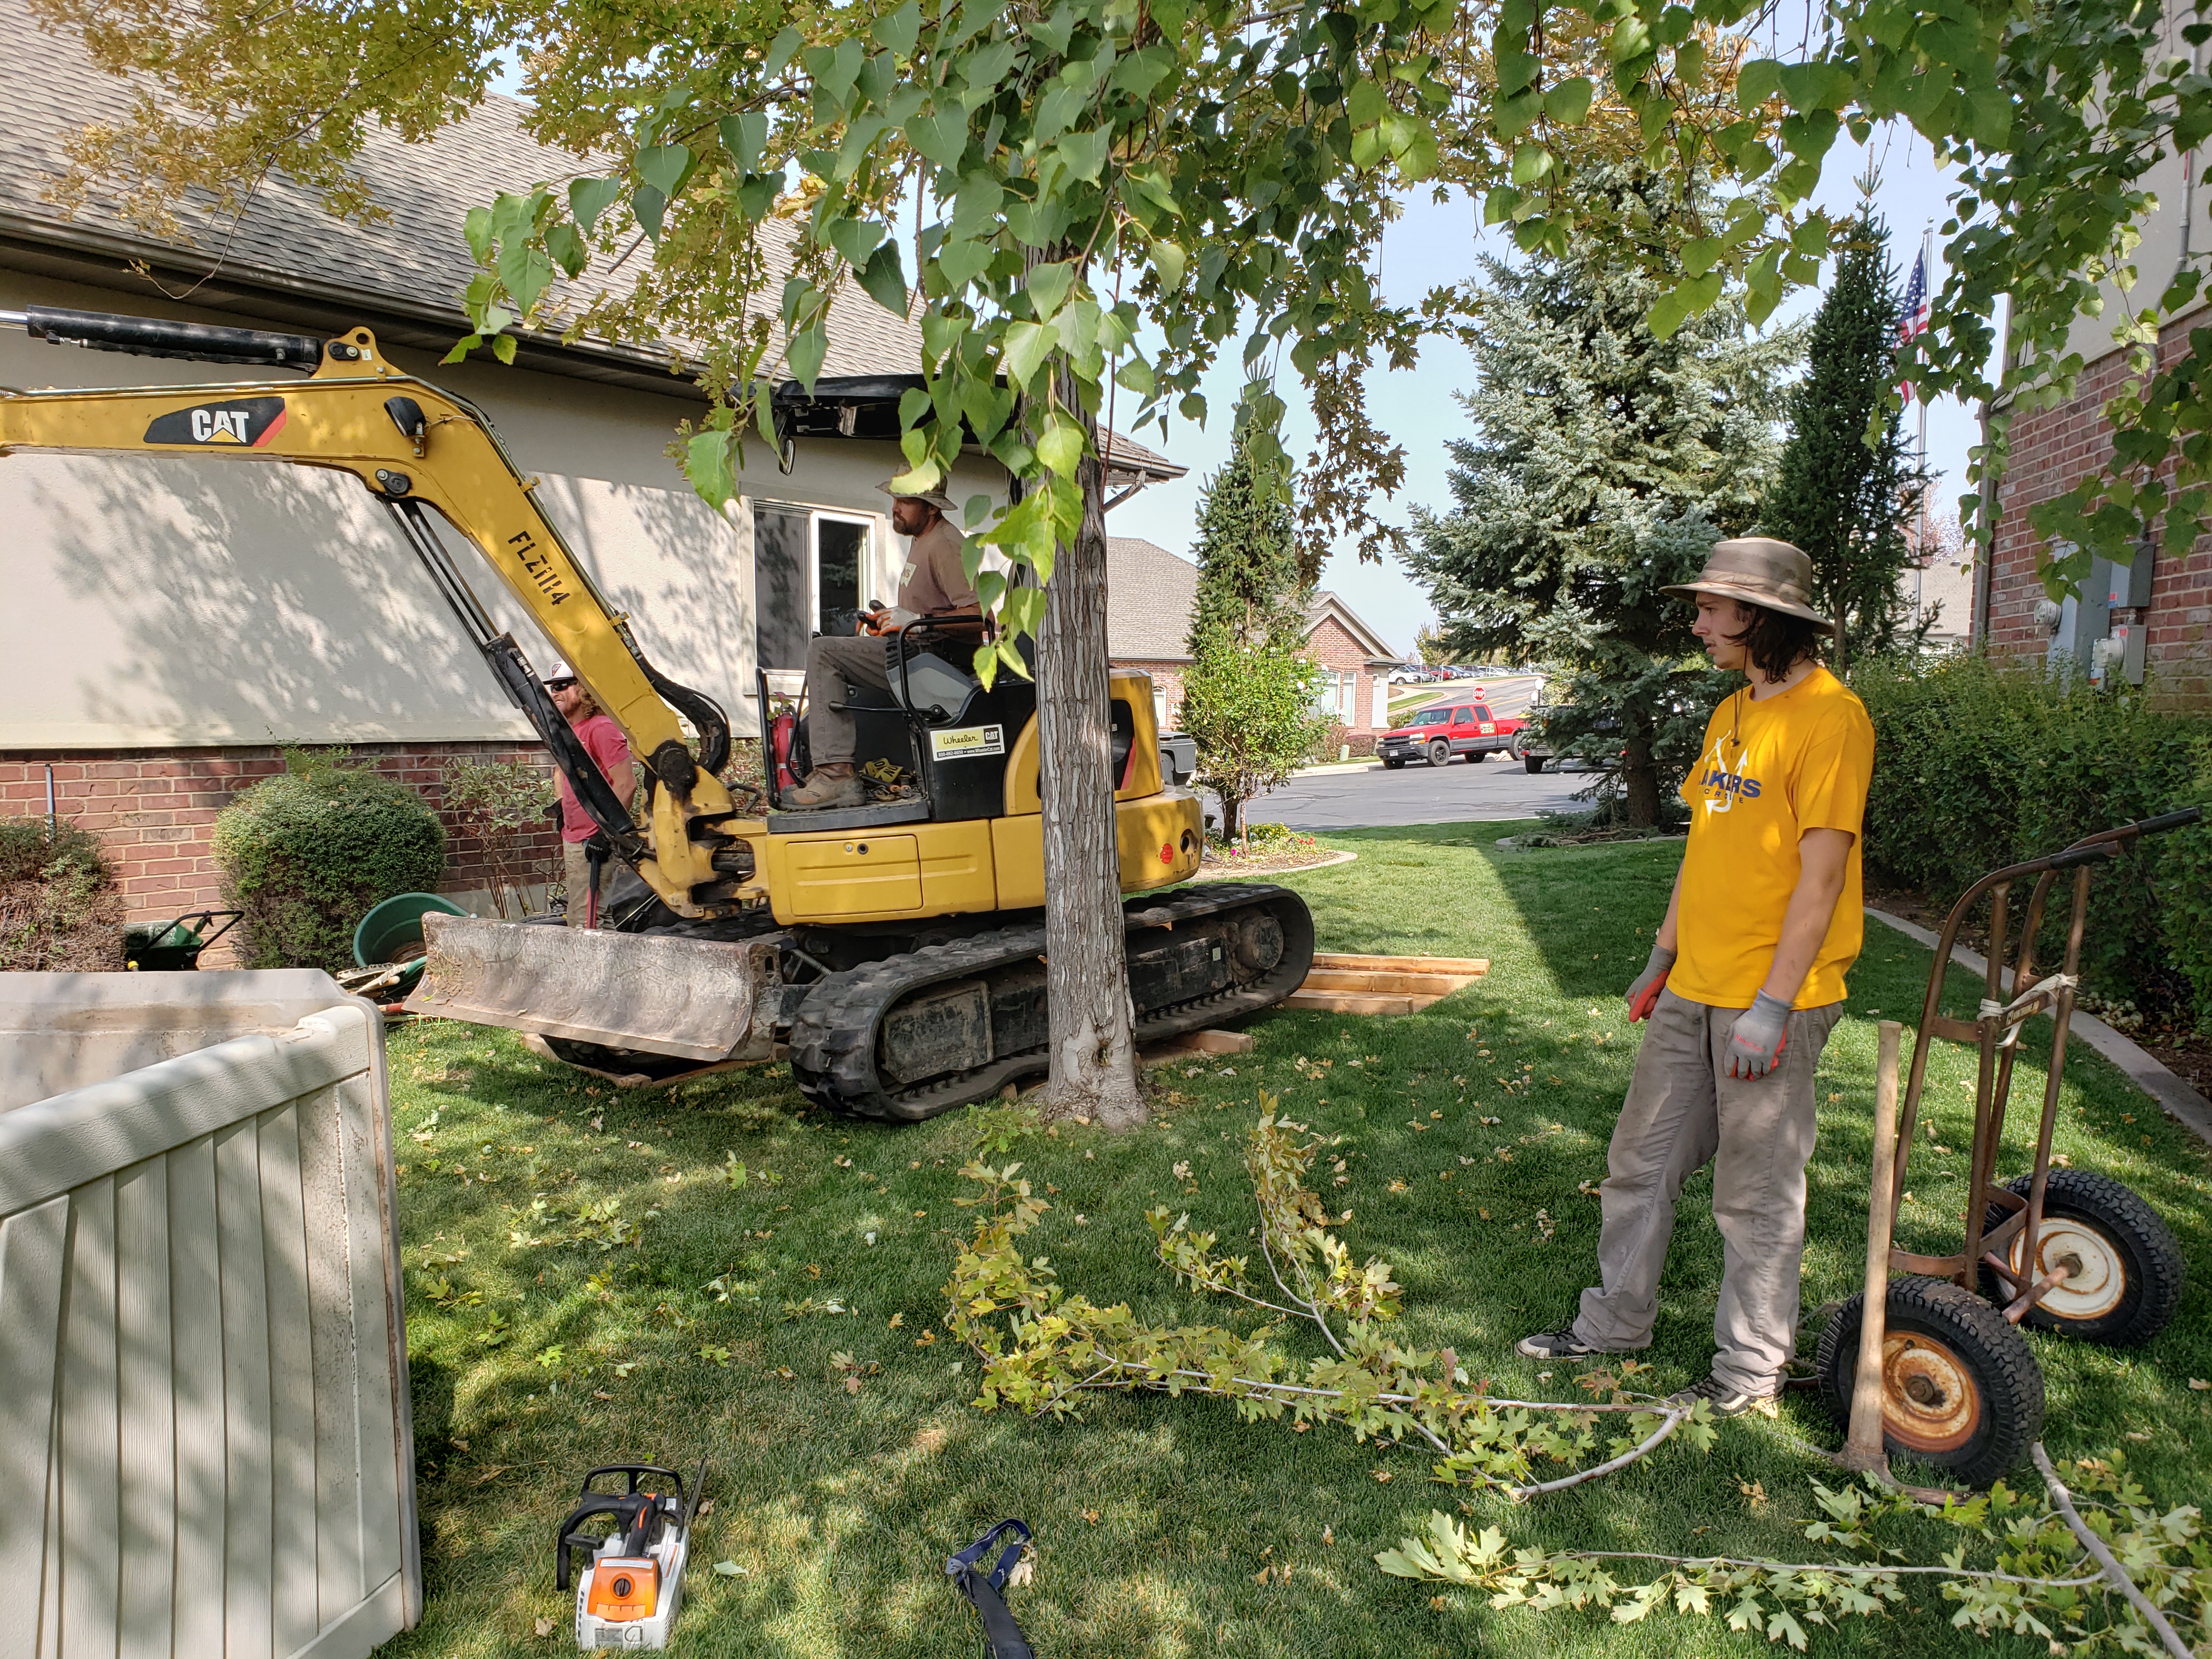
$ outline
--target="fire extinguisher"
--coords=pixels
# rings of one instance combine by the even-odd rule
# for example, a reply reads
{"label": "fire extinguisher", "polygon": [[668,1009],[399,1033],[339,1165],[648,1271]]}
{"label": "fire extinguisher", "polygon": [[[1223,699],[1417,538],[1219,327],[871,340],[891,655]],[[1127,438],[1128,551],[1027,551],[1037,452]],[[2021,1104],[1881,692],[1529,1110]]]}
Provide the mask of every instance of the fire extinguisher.
{"label": "fire extinguisher", "polygon": [[775,793],[795,787],[798,781],[790,768],[789,761],[795,737],[796,719],[792,713],[787,712],[775,716],[771,724]]}

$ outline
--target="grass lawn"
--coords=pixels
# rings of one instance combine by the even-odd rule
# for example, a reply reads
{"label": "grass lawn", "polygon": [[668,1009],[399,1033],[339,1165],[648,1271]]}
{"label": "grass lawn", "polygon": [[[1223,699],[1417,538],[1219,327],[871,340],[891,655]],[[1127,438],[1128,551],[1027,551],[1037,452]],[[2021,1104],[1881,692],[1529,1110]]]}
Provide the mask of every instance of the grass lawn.
{"label": "grass lawn", "polygon": [[[1184,1656],[1647,1655],[1765,1651],[1717,1619],[1613,1626],[1602,1613],[1492,1612],[1481,1596],[1384,1577],[1370,1559],[1461,1496],[1429,1482],[1425,1453],[1238,1419],[1227,1404],[1195,1398],[1096,1396],[1079,1422],[1048,1424],[972,1409],[974,1359],[943,1339],[941,1289],[970,1213],[954,1206],[972,1133],[960,1117],[895,1130],[806,1114],[781,1067],[646,1093],[599,1090],[495,1032],[428,1024],[391,1035],[428,1613],[387,1651],[412,1656],[551,1652],[570,1643],[548,1542],[586,1466],[624,1459],[713,1467],[678,1649],[696,1655],[943,1656],[979,1650],[973,1619],[941,1577],[943,1559],[1003,1516],[1037,1528],[1036,1578],[1010,1598],[1039,1651],[1054,1659]],[[1068,1125],[1022,1149],[1055,1207],[1031,1238],[1071,1288],[1159,1322],[1242,1322],[1234,1304],[1185,1297],[1154,1261],[1145,1208],[1177,1204],[1233,1248],[1252,1224],[1240,1146],[1260,1090],[1343,1145],[1347,1242],[1396,1264],[1412,1346],[1450,1346],[1504,1393],[1577,1397],[1565,1367],[1544,1379],[1510,1345],[1569,1316],[1594,1263],[1596,1181],[1637,1040],[1620,1003],[1662,908],[1679,843],[1498,854],[1496,823],[1338,833],[1358,862],[1288,878],[1313,904],[1324,949],[1488,956],[1490,977],[1414,1017],[1391,1021],[1281,1013],[1255,1023],[1255,1054],[1154,1073],[1155,1124],[1122,1139]],[[2054,1456],[2124,1450],[2164,1505],[2197,1500],[2212,1459],[2212,1395],[2188,1386],[2212,1371],[2206,1150],[2079,1043],[2068,1068],[2058,1149],[2149,1198],[2178,1232],[2193,1275],[2179,1317],[2149,1348],[2128,1354],[2029,1336],[2046,1370]],[[1673,1446],[1620,1475],[1515,1509],[1481,1495],[1466,1510],[1526,1544],[1818,1559],[1808,1477],[1837,1480],[1799,1444],[1838,1441],[1812,1397],[1792,1395],[1781,1419],[1726,1422],[1710,1455]],[[1917,1014],[1929,953],[1875,926],[1826,1059],[1804,1279],[1807,1310],[1853,1289],[1862,1267],[1875,1017]],[[1721,1253],[1704,1175],[1685,1194],[1651,1354],[1660,1390],[1705,1374]],[[1952,1048],[1930,1070],[1937,1138],[1916,1154],[1900,1243],[1954,1249],[1967,1133],[1966,1054]],[[1910,1612],[1811,1633],[1816,1652],[1968,1654],[1992,1644],[1949,1626],[1950,1605],[1916,1585]],[[1885,1540],[1933,1561],[1949,1528],[1907,1519]],[[2040,1101],[2040,1070],[2028,1063],[2014,1100]],[[1948,994],[1968,1012],[1977,988],[1954,970]],[[751,1173],[740,1188],[718,1174],[733,1157]],[[2000,1650],[2042,1654],[2044,1643],[2004,1638]]]}

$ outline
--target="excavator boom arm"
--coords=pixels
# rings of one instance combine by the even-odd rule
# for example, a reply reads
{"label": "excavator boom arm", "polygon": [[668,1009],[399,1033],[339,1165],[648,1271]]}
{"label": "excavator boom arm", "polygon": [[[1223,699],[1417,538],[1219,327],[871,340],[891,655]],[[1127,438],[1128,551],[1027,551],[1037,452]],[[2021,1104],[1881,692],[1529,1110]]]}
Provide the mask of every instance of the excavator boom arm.
{"label": "excavator boom arm", "polygon": [[[171,455],[282,462],[351,473],[387,508],[509,696],[538,729],[556,762],[611,843],[679,915],[711,915],[728,903],[733,872],[715,866],[733,806],[717,775],[729,757],[728,720],[714,700],[667,679],[644,658],[622,615],[612,611],[534,498],[538,480],[520,474],[484,417],[469,403],[385,363],[371,332],[357,327],[330,340],[128,317],[37,308],[0,317],[50,341],[112,350],[313,370],[306,380],[162,387],[0,391],[0,456],[19,450]],[[510,635],[500,634],[447,556],[425,509],[434,511],[467,540],[536,622],[647,764],[652,810],[641,831],[558,713]],[[700,733],[696,760],[685,744],[679,711]]]}

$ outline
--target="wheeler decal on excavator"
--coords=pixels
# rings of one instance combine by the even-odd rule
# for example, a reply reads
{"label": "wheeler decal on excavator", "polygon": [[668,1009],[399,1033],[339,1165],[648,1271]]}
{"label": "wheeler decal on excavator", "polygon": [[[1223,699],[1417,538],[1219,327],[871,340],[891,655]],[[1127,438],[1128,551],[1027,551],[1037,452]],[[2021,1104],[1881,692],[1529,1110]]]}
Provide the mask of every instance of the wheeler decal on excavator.
{"label": "wheeler decal on excavator", "polygon": [[285,399],[279,397],[254,397],[195,406],[159,416],[149,425],[143,441],[150,444],[265,447],[288,419]]}

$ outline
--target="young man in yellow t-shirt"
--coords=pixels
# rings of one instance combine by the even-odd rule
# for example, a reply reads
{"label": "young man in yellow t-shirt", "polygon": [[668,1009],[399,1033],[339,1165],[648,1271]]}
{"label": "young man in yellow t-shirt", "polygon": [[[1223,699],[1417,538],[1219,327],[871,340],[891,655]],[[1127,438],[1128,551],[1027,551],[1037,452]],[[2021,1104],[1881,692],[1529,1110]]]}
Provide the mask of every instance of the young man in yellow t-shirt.
{"label": "young man in yellow t-shirt", "polygon": [[1810,560],[1789,543],[1748,538],[1719,543],[1697,580],[1664,590],[1693,599],[1699,612],[1694,630],[1716,666],[1748,678],[1711,716],[1702,754],[1680,790],[1692,814],[1687,848],[1647,966],[1627,993],[1632,1018],[1650,1020],[1609,1150],[1598,1257],[1601,1285],[1584,1291],[1575,1322],[1517,1343],[1521,1354],[1553,1361],[1649,1347],[1676,1200],[1687,1176],[1713,1164],[1713,1212],[1725,1244],[1712,1375],[1674,1399],[1703,1398],[1722,1416],[1771,1406],[1795,1347],[1808,1165],[1815,1135],[1815,1066],[1845,997],[1844,975],[1861,949],[1863,925],[1859,842],[1875,745],[1871,723],[1859,699],[1818,661],[1824,622],[1810,606]]}

